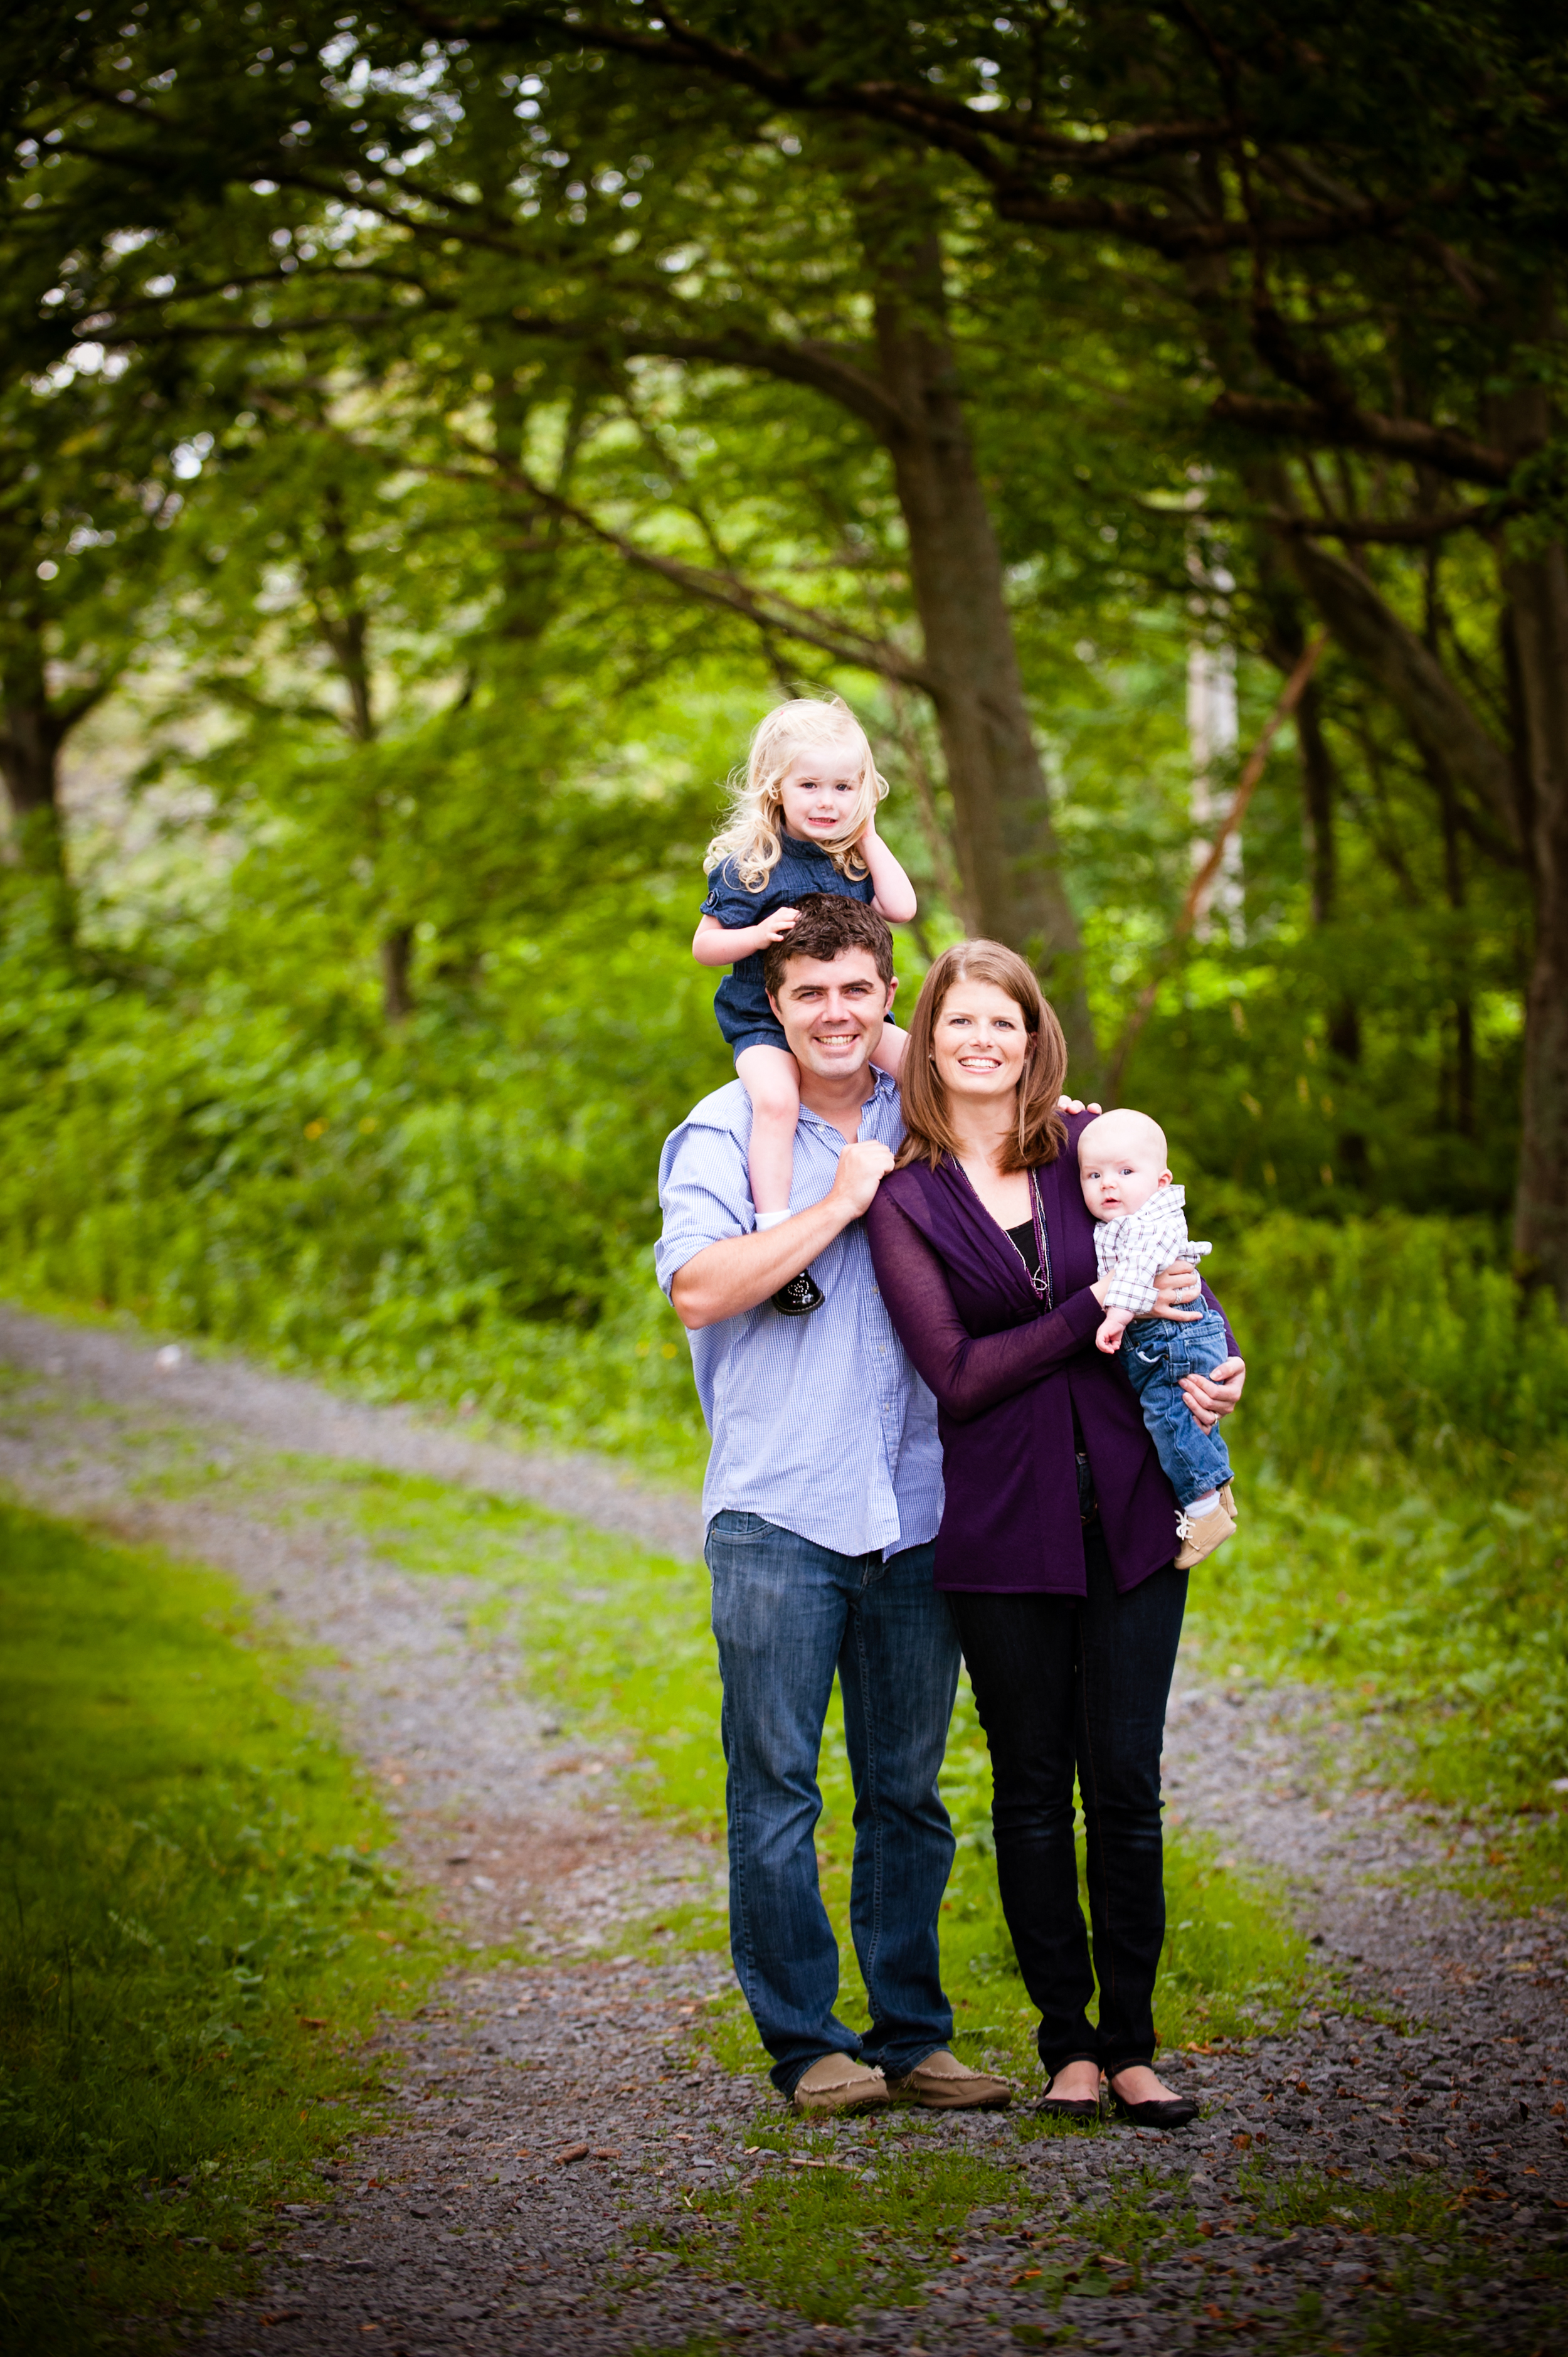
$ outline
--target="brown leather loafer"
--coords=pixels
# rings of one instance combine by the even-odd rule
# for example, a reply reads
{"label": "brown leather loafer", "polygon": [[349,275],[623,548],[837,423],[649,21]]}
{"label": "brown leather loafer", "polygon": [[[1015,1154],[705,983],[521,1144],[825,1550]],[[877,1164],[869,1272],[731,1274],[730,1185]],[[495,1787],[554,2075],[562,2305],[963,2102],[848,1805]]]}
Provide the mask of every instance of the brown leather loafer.
{"label": "brown leather loafer", "polygon": [[970,2069],[945,2050],[936,2050],[904,2077],[888,2083],[894,2097],[935,2109],[985,2109],[1004,2107],[1011,2101],[1012,2088],[1006,2081]]}
{"label": "brown leather loafer", "polygon": [[889,2099],[888,2084],[881,2072],[868,2067],[844,2053],[832,2053],[811,2064],[793,2089],[793,2104],[798,2113],[811,2115],[845,2114],[886,2104]]}

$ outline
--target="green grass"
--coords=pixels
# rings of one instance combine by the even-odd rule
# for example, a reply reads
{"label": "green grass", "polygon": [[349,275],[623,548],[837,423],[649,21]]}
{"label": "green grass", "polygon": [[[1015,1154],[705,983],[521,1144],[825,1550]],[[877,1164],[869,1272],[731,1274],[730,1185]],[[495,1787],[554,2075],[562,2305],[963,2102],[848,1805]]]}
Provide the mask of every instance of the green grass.
{"label": "green grass", "polygon": [[[689,2219],[671,2238],[671,2248],[712,2273],[718,2266],[777,2306],[793,2309],[813,2322],[843,2325],[862,2304],[877,2309],[925,2307],[921,2285],[952,2262],[952,2247],[979,2207],[1012,2215],[1023,2207],[1017,2173],[987,2159],[952,2150],[901,2151],[892,2139],[919,2143],[904,2125],[879,2123],[864,2132],[853,2168],[844,2165],[844,2148],[827,2135],[794,2135],[784,2129],[757,2131],[759,2145],[823,2165],[768,2169],[753,2183],[693,2195]],[[867,2158],[875,2175],[869,2180],[857,2172]]]}
{"label": "green grass", "polygon": [[245,2272],[244,2251],[317,2156],[335,2147],[376,2093],[360,2043],[379,2009],[415,2004],[436,1957],[422,1912],[400,1898],[380,1860],[388,1831],[371,1792],[285,1688],[287,1657],[256,1635],[231,1581],[148,1552],[102,1544],[59,1524],[0,1506],[0,1847],[5,1852],[0,1933],[0,2316],[8,2345],[62,2356],[98,2346],[104,2317],[137,2316],[152,2343],[176,2311],[199,2311]]}
{"label": "green grass", "polygon": [[1568,1453],[1556,1442],[1513,1469],[1494,1451],[1471,1449],[1464,1474],[1418,1469],[1373,1458],[1348,1461],[1322,1492],[1310,1498],[1286,1485],[1266,1461],[1242,1462],[1238,1481],[1243,1517],[1238,1534],[1193,1579],[1188,1646],[1206,1671],[1316,1686],[1351,1727],[1366,1770],[1449,1810],[1474,1815],[1488,1833],[1493,1853],[1477,1859],[1494,1884],[1498,1868],[1519,1867],[1519,1891],[1558,1897],[1568,1863],[1568,1795],[1552,1789],[1568,1769]]}

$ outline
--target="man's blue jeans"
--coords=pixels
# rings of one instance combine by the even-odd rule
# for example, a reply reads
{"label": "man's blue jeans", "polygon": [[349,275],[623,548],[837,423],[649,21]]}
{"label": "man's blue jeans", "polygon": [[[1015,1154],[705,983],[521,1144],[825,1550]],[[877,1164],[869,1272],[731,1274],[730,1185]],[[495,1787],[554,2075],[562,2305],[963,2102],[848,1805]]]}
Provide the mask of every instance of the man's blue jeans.
{"label": "man's blue jeans", "polygon": [[1128,1329],[1120,1346],[1121,1363],[1140,1399],[1144,1417],[1160,1461],[1182,1508],[1232,1480],[1230,1461],[1218,1426],[1206,1434],[1192,1415],[1179,1387],[1184,1377],[1195,1373],[1208,1375],[1230,1353],[1223,1318],[1208,1308],[1199,1319],[1189,1322],[1155,1318],[1140,1319]]}
{"label": "man's blue jeans", "polygon": [[[705,1550],[713,1585],[713,1623],[724,1687],[722,1734],[726,1761],[732,1957],[742,1989],[773,2063],[772,2083],[787,2094],[814,2061],[842,2051],[899,2077],[950,2040],[953,2016],[940,1982],[939,1914],[956,1846],[937,1787],[961,1665],[958,1640],[947,1600],[933,1588],[933,1547],[849,1557],[815,1544],[748,1512],[721,1511],[710,1524]],[[814,1835],[822,1803],[815,1776],[835,1669],[840,1678],[855,1802],[850,1930],[870,2001],[871,2026],[864,2040],[837,2018],[839,1949],[820,1896]]]}

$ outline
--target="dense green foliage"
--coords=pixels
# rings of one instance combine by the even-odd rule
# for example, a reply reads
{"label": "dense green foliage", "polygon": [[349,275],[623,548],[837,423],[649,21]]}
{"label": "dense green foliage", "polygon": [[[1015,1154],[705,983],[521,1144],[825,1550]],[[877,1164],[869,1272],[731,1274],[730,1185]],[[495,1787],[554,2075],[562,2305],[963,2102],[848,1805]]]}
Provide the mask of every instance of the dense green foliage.
{"label": "dense green foliage", "polygon": [[[997,549],[999,611],[1050,789],[1031,823],[1060,850],[1103,1064],[1159,980],[1122,1084],[1165,1116],[1189,1163],[1290,1210],[1506,1211],[1512,1190],[1533,856],[1440,741],[1399,704],[1342,628],[1247,813],[1237,900],[1206,939],[1173,937],[1197,820],[1184,697],[1191,650],[1235,659],[1240,736],[1208,762],[1208,791],[1222,802],[1314,617],[1279,517],[1350,519],[1361,576],[1500,740],[1520,726],[1503,548],[1422,522],[1485,457],[1486,402],[1557,382],[1561,357],[1530,307],[1559,221],[1550,158],[1561,56],[1510,8],[1384,10],[1375,32],[1304,5],[1277,37],[1243,5],[1196,38],[1158,11],[868,13],[784,39],[769,8],[711,12],[774,73],[727,74],[710,55],[609,6],[596,47],[550,8],[440,21],[392,6],[371,24],[302,5],[209,14],[149,0],[121,25],[62,8],[23,11],[5,52],[17,124],[0,223],[10,253],[2,736],[53,747],[37,775],[7,767],[16,851],[36,880],[59,744],[80,976],[119,1002],[73,1038],[64,1110],[108,1109],[118,1165],[103,1210],[19,1133],[38,1189],[12,1199],[64,1265],[113,1256],[134,1295],[222,1303],[230,1331],[381,1335],[433,1253],[453,1259],[451,1308],[478,1316],[510,1196],[538,1193],[552,1246],[504,1235],[508,1306],[537,1320],[600,1303],[646,1227],[648,1140],[722,1064],[682,952],[720,780],[781,681],[846,689],[872,723],[924,909],[920,958],[963,917],[962,840],[933,617],[877,352],[897,326],[946,340]],[[1121,193],[1138,234],[1080,238],[1052,210],[1092,188],[1100,135],[1174,106],[1187,135],[1221,94],[1263,146],[1262,199],[1226,141],[1175,166],[1164,134]],[[397,1145],[353,1171],[373,1200],[361,1233],[334,1224],[331,1184],[262,1195],[286,1116],[371,1096],[397,1106]],[[1424,226],[1403,245],[1267,234],[1326,173]],[[843,75],[910,78],[940,94],[908,142],[813,111]],[[1058,173],[1015,221],[964,122],[1007,139],[1032,107]],[[1236,409],[1263,362],[1332,445],[1335,477]],[[1388,412],[1456,420],[1424,474],[1380,445]],[[16,1035],[9,1088],[29,1097],[60,1036],[47,1004]],[[1557,479],[1544,452],[1511,485],[1512,507],[1551,522]],[[1218,238],[1212,267],[1150,229],[1150,206]],[[255,1098],[279,1054],[322,1102]],[[166,1068],[170,1030],[189,1060],[181,1092],[134,1079]],[[911,292],[908,221],[940,259]],[[1504,143],[1520,179],[1468,168]],[[69,791],[75,746],[95,791]]]}
{"label": "dense green foliage", "polygon": [[242,2250],[317,2155],[335,2146],[373,2087],[355,2048],[375,2014],[428,1978],[431,1953],[420,1915],[397,1895],[380,1861],[386,1828],[351,1765],[282,1688],[283,1657],[257,1640],[232,1584],[214,1574],[90,1541],[59,1525],[1,1508],[0,1842],[8,1900],[0,1924],[0,2311],[8,2345],[60,2353],[97,2346],[102,2313],[165,2317],[177,2305],[200,2308],[243,2270]]}

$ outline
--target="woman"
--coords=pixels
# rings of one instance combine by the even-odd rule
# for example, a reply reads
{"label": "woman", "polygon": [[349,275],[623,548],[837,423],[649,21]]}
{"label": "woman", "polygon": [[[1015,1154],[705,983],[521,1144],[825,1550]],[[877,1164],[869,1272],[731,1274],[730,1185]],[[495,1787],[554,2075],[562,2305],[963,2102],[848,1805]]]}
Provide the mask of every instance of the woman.
{"label": "woman", "polygon": [[[1092,1348],[1101,1312],[1091,1222],[1082,1199],[1072,1146],[1085,1118],[1056,1111],[1068,1060],[1060,1028],[1022,958],[985,941],[948,950],[930,970],[915,1012],[901,1079],[908,1137],[867,1217],[879,1288],[909,1357],[939,1401],[947,1498],[936,1551],[936,1584],[949,1595],[991,1752],[1000,1893],[1027,1990],[1042,2014],[1038,2036],[1050,2107],[1079,2117],[1097,2114],[1102,2069],[1119,2111],[1140,2124],[1176,2127],[1196,2114],[1154,2073],[1153,1987],[1164,1934],[1160,1777],[1165,1712],[1185,1605],[1187,1575],[1174,1568],[1176,1505],[1119,1363]],[[1234,1357],[1188,1389],[1189,1404],[1207,1425],[1236,1405],[1245,1370]],[[1075,1772],[1086,1815],[1094,1970],[1078,1900],[1073,1809]],[[1160,1277],[1157,1314],[1181,1318],[1203,1288],[1185,1264]],[[1099,2029],[1086,2018],[1098,1973]]]}

